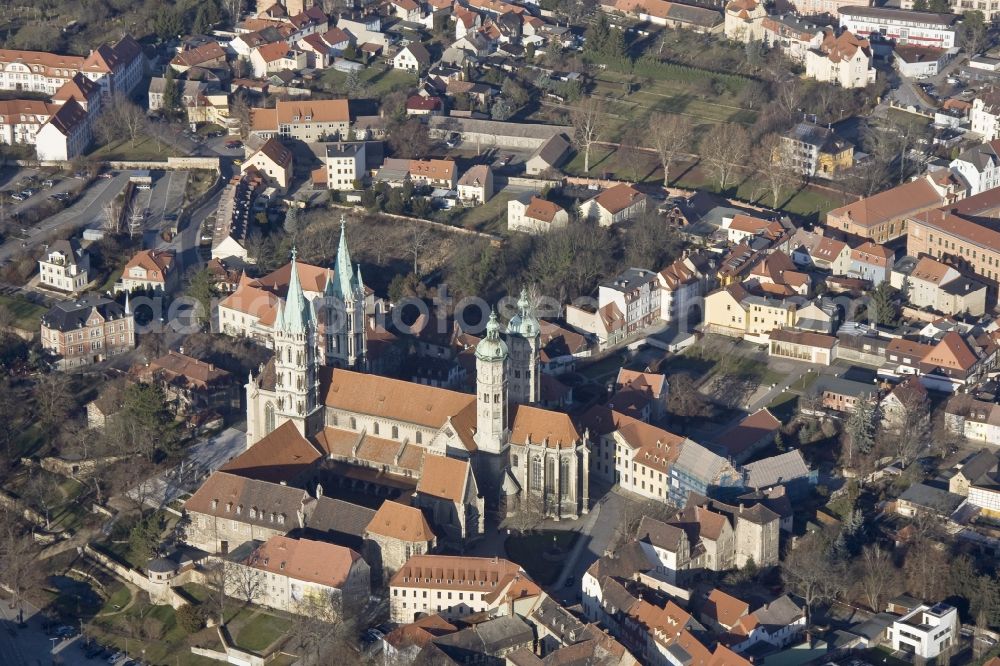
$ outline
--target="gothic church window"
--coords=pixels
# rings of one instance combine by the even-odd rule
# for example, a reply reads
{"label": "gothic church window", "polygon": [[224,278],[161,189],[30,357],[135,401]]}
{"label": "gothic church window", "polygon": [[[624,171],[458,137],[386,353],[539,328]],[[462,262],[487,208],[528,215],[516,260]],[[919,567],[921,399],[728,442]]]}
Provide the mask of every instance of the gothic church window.
{"label": "gothic church window", "polygon": [[271,433],[275,427],[275,410],[272,403],[268,402],[265,406],[265,434]]}
{"label": "gothic church window", "polygon": [[555,472],[555,462],[553,458],[549,457],[546,462],[545,488],[546,492],[551,492],[554,490]]}
{"label": "gothic church window", "polygon": [[542,464],[541,459],[536,455],[531,461],[531,489],[534,491],[542,491]]}
{"label": "gothic church window", "polygon": [[566,496],[569,492],[570,476],[570,460],[564,456],[560,461],[560,476],[559,491],[562,496]]}

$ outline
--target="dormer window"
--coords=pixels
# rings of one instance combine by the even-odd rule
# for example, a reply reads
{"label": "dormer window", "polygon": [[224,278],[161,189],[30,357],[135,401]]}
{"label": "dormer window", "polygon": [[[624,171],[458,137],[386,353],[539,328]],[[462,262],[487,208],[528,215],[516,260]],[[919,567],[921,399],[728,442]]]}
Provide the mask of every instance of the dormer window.
{"label": "dormer window", "polygon": [[211,503],[211,506],[212,510],[216,510],[218,506],[219,501],[217,499],[213,499]]}
{"label": "dormer window", "polygon": [[233,505],[230,501],[226,506],[226,511],[227,513],[231,513],[233,508]]}

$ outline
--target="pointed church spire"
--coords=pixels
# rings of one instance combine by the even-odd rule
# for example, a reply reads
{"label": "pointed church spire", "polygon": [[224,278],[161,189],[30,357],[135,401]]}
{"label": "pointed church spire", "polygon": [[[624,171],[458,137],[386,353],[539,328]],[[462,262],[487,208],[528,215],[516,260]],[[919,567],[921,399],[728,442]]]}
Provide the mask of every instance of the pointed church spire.
{"label": "pointed church spire", "polygon": [[126,294],[124,306],[124,311],[126,315],[131,314],[130,307],[129,298],[130,292],[126,289]]}
{"label": "pointed church spire", "polygon": [[356,284],[359,296],[359,297],[364,298],[364,284],[363,282],[360,262],[356,269]]}
{"label": "pointed church spire", "polygon": [[335,284],[334,286],[336,295],[345,300],[349,298],[353,293],[352,286],[352,263],[346,239],[346,216],[342,214],[341,221],[341,232],[334,269],[335,273]]}
{"label": "pointed church spire", "polygon": [[285,301],[284,307],[279,310],[279,321],[277,327],[288,333],[297,334],[305,333],[309,320],[309,308],[301,286],[296,263],[297,251],[294,246],[291,253],[289,286]]}

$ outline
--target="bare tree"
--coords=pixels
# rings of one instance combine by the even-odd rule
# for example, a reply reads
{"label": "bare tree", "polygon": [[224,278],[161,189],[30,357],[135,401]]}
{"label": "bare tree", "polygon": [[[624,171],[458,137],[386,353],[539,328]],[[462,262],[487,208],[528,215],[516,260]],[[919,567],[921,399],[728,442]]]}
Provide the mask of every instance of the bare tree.
{"label": "bare tree", "polygon": [[419,261],[424,251],[432,239],[433,235],[431,229],[422,224],[413,224],[411,233],[409,239],[409,253],[413,259],[413,273],[418,277],[420,276],[419,267]]}
{"label": "bare tree", "polygon": [[41,511],[44,517],[46,530],[50,529],[50,519],[51,511],[58,505],[60,492],[53,478],[47,473],[35,468],[31,473],[21,491],[23,497],[32,507]]}
{"label": "bare tree", "polygon": [[881,439],[890,446],[893,455],[901,460],[904,467],[907,466],[930,446],[932,429],[930,404],[926,392],[902,384],[894,392],[899,401],[899,405],[890,410],[883,422],[882,435]]}
{"label": "bare tree", "polygon": [[348,649],[355,633],[356,619],[354,615],[339,610],[340,600],[328,595],[315,593],[305,595],[296,605],[297,622],[292,627],[288,643],[299,655],[305,664],[321,663],[325,655],[333,654],[342,649]]}
{"label": "bare tree", "polygon": [[877,613],[881,611],[883,599],[893,586],[896,576],[896,570],[889,553],[885,550],[876,545],[869,545],[864,548],[862,553],[860,583],[864,593],[865,599],[872,611]]}
{"label": "bare tree", "polygon": [[110,142],[123,135],[128,137],[133,148],[138,138],[148,126],[148,120],[142,110],[136,105],[122,92],[115,92],[106,105],[102,105],[102,112],[97,121],[95,129],[99,137],[106,142]]}
{"label": "bare tree", "polygon": [[68,416],[70,411],[74,406],[73,396],[69,388],[70,379],[62,373],[55,372],[43,375],[38,379],[33,392],[36,414],[41,424],[47,429],[59,424]]}
{"label": "bare tree", "polygon": [[703,160],[706,169],[714,178],[719,185],[720,191],[725,191],[731,183],[736,174],[740,171],[747,162],[751,148],[749,133],[742,126],[731,124],[723,124],[707,134],[702,141],[700,146]]}
{"label": "bare tree", "polygon": [[522,534],[530,532],[537,528],[545,519],[544,507],[542,498],[529,492],[525,488],[522,492],[522,496],[517,500],[517,504],[513,511],[504,522],[505,526]]}
{"label": "bare tree", "polygon": [[17,606],[20,610],[25,592],[40,583],[43,577],[42,568],[38,566],[37,557],[40,550],[29,532],[23,529],[13,512],[0,512],[0,579],[11,593],[12,597],[9,601],[10,607]]}
{"label": "bare tree", "polygon": [[116,199],[113,199],[106,203],[103,209],[103,229],[111,235],[118,235],[121,231],[122,213],[121,202]]}
{"label": "bare tree", "polygon": [[606,121],[604,117],[604,106],[602,101],[595,97],[587,97],[571,110],[570,118],[573,129],[573,137],[578,149],[584,152],[584,170],[589,173],[591,149],[601,138],[606,126]]}
{"label": "bare tree", "polygon": [[226,563],[226,568],[231,570],[225,572],[225,581],[227,594],[242,601],[247,605],[257,601],[264,596],[265,588],[265,583],[262,572],[252,567],[234,563]]}
{"label": "bare tree", "polygon": [[777,134],[771,134],[764,137],[754,149],[753,162],[753,169],[758,180],[764,185],[771,196],[770,205],[778,209],[782,193],[787,189],[796,185],[800,177],[796,170],[793,160],[792,151],[789,143],[784,141]]}
{"label": "bare tree", "polygon": [[234,97],[230,109],[230,117],[236,120],[239,124],[239,131],[241,139],[245,140],[249,137],[249,132],[251,116],[250,106],[243,91],[239,91]]}
{"label": "bare tree", "polygon": [[795,546],[786,556],[782,564],[782,572],[789,586],[805,600],[809,615],[815,605],[822,601],[834,599],[842,589],[844,579],[841,564],[831,557],[829,545],[823,535],[813,533],[800,538]]}
{"label": "bare tree", "polygon": [[670,168],[679,157],[686,154],[690,147],[693,128],[693,124],[687,117],[674,114],[657,114],[652,115],[646,128],[651,145],[656,151],[662,167],[664,178],[663,183],[664,187],[668,187],[670,182]]}

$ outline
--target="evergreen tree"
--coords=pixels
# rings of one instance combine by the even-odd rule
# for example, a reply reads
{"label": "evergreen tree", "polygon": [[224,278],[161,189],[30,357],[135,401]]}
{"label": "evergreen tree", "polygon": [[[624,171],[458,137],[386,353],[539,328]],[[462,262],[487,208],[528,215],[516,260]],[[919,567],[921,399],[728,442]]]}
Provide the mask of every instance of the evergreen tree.
{"label": "evergreen tree", "polygon": [[913,5],[913,11],[924,12],[928,11],[928,0],[914,0]]}
{"label": "evergreen tree", "polygon": [[196,13],[194,21],[192,25],[192,33],[197,34],[204,34],[209,27],[204,6],[204,5],[199,7]]}
{"label": "evergreen tree", "polygon": [[200,306],[200,311],[197,313],[200,321],[204,321],[208,319],[212,310],[212,300],[216,294],[216,289],[207,267],[195,273],[191,278],[187,292],[188,296],[197,300]]}
{"label": "evergreen tree", "polygon": [[166,72],[162,103],[162,109],[165,116],[171,120],[177,119],[181,115],[182,105],[182,95],[179,82],[176,77],[176,73],[172,67],[168,66]]}
{"label": "evergreen tree", "polygon": [[589,52],[604,54],[610,35],[611,30],[607,16],[603,12],[599,12],[596,20],[593,21],[586,32],[586,48]]}
{"label": "evergreen tree", "polygon": [[938,13],[951,13],[951,8],[948,0],[929,0],[928,7],[931,12]]}
{"label": "evergreen tree", "polygon": [[896,304],[893,298],[894,291],[887,281],[882,281],[872,293],[867,306],[867,314],[869,323],[878,326],[893,326],[897,322],[898,316],[898,312]]}
{"label": "evergreen tree", "polygon": [[165,7],[158,13],[154,23],[154,28],[157,36],[164,40],[176,37],[183,32],[183,23],[180,14],[176,11]]}
{"label": "evergreen tree", "polygon": [[877,410],[871,395],[864,395],[859,398],[854,411],[848,419],[845,425],[845,434],[847,438],[848,454],[848,462],[853,461],[854,454],[868,455],[874,447],[875,439]]}

